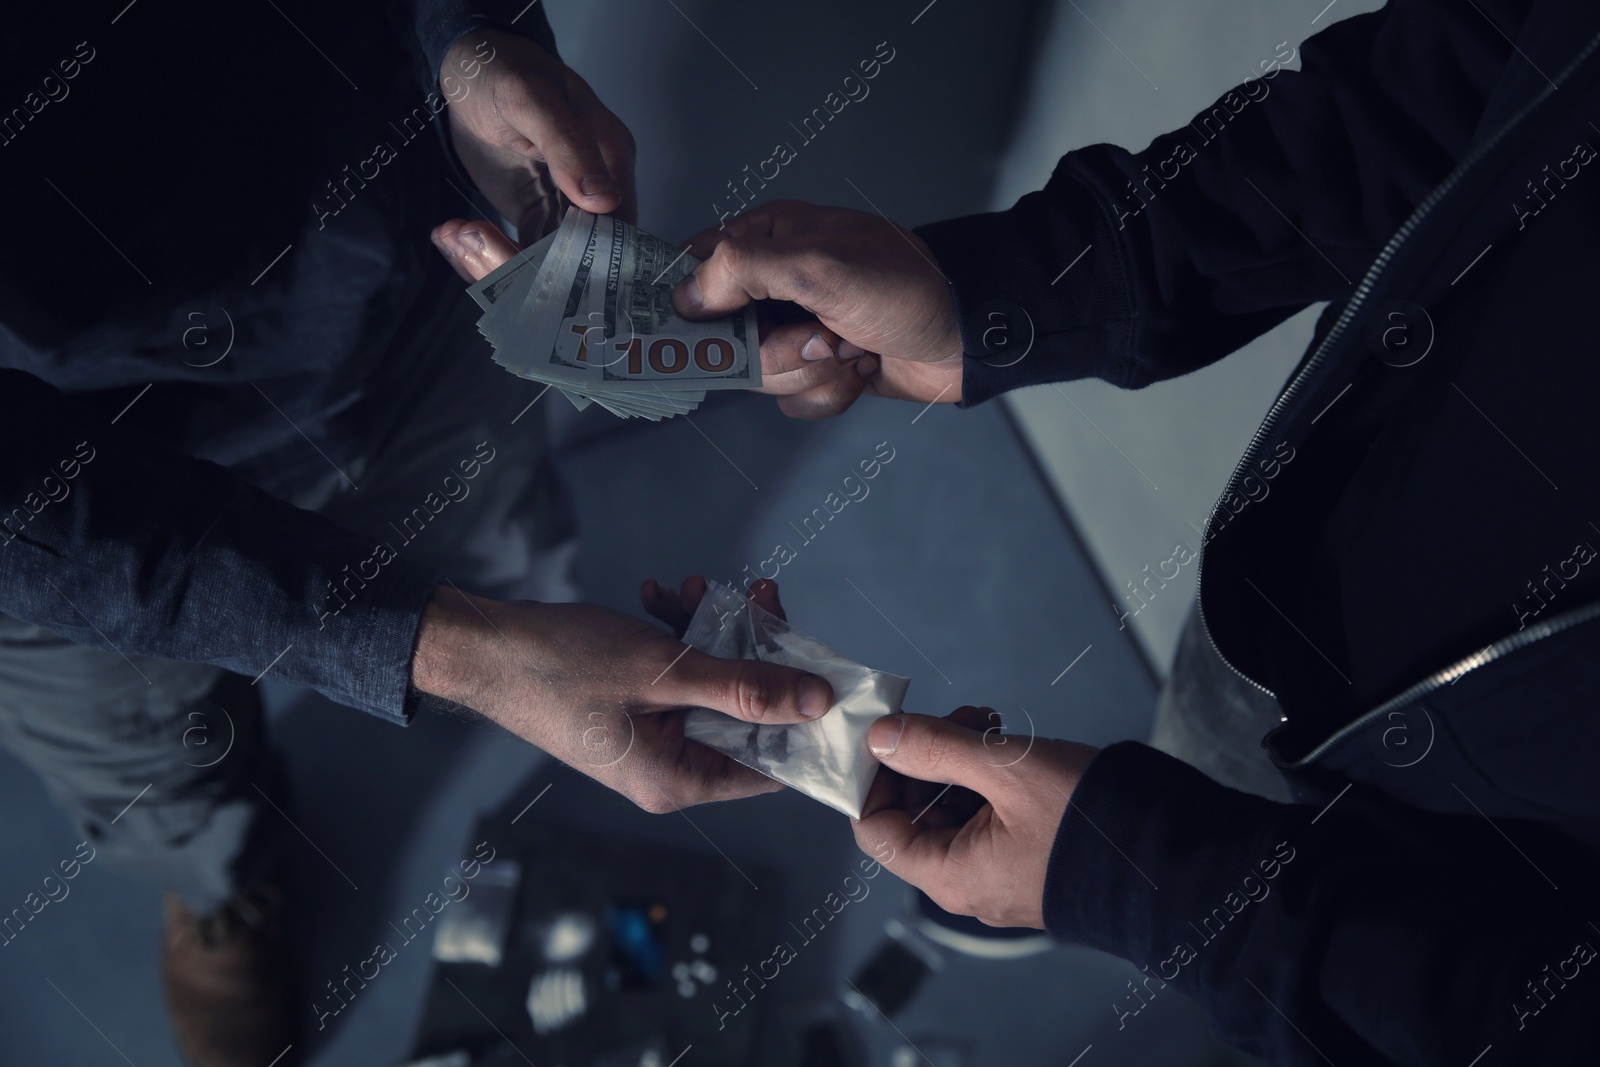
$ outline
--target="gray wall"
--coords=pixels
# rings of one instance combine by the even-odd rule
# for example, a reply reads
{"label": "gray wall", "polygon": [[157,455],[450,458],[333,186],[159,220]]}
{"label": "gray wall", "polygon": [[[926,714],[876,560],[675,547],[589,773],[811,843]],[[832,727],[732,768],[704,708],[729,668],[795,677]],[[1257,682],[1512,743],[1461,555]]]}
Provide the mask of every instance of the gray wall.
{"label": "gray wall", "polygon": [[[1091,381],[1022,391],[1007,398],[1037,456],[1114,592],[1156,570],[1180,541],[1199,548],[1199,531],[1238,457],[1308,341],[1319,305],[1303,312],[1219,365],[1133,393]],[[1137,4],[1082,0],[1055,5],[1031,77],[1017,133],[1000,166],[992,206],[1000,208],[1044,184],[1060,153],[1084,145],[1107,142],[1138,150],[1159,134],[1181,126],[1226,90],[1259,70],[1259,61],[1272,58],[1280,41],[1295,45],[1336,20],[1383,6],[1376,0],[1143,0]],[[1128,622],[1159,671],[1165,672],[1194,594],[1195,566],[1190,564]],[[1139,601],[1118,597],[1118,611],[1132,611]],[[1110,603],[1093,607],[1112,613]]]}

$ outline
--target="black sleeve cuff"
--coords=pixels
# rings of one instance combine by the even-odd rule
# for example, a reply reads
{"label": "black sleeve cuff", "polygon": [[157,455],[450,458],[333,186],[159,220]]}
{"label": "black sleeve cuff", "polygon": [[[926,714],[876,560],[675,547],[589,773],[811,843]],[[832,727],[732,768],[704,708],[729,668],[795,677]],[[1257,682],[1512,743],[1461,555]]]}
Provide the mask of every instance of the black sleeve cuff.
{"label": "black sleeve cuff", "polygon": [[1096,947],[1138,963],[1168,958],[1177,942],[1194,943],[1202,933],[1190,926],[1218,907],[1231,907],[1230,896],[1242,902],[1253,884],[1270,884],[1293,859],[1293,842],[1279,843],[1286,816],[1295,809],[1224,787],[1183,762],[1136,742],[1121,742],[1099,753],[1074,791],[1060,825],[1049,860],[1043,905],[1046,928],[1057,938]]}
{"label": "black sleeve cuff", "polygon": [[915,231],[928,243],[950,284],[959,320],[964,347],[963,406],[980,403],[1012,388],[1096,376],[1122,386],[1131,383],[1133,327],[1130,288],[1112,214],[1087,186],[1060,171],[1044,191],[1025,195],[1008,211],[970,216],[928,224]]}
{"label": "black sleeve cuff", "polygon": [[553,55],[557,55],[553,33],[545,16],[542,0],[530,4],[525,0],[511,4],[497,3],[490,0],[416,0],[415,29],[430,79],[427,88],[431,91],[437,87],[445,54],[459,37],[476,30],[495,29],[524,36],[538,43]]}

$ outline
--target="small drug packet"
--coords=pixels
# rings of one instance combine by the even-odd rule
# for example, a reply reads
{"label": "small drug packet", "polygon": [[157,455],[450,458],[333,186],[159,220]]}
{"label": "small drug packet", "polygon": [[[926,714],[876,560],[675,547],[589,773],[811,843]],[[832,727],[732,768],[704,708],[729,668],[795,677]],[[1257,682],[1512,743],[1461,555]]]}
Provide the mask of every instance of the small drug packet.
{"label": "small drug packet", "polygon": [[685,717],[685,735],[854,818],[860,819],[865,799],[880,764],[866,744],[867,729],[880,717],[899,712],[911,679],[874,670],[841,657],[816,640],[791,628],[785,621],[754,604],[736,588],[712,581],[683,638],[687,645],[721,658],[761,660],[793,667],[824,677],[833,687],[835,702],[826,714],[808,723],[756,725],[710,709],[694,708]]}
{"label": "small drug packet", "polygon": [[521,863],[513,859],[502,859],[490,866],[484,864],[470,892],[454,900],[454,906],[444,913],[436,929],[432,952],[434,960],[446,963],[477,962],[497,967],[502,961],[522,873]]}

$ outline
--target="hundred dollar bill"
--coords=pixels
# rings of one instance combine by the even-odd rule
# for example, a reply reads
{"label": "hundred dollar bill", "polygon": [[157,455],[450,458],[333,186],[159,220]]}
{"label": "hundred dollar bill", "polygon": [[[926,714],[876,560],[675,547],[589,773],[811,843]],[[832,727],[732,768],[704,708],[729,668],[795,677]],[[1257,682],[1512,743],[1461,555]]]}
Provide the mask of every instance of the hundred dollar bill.
{"label": "hundred dollar bill", "polygon": [[526,328],[515,343],[515,369],[524,376],[561,384],[566,388],[592,397],[613,413],[658,418],[693,410],[704,394],[682,396],[658,391],[649,396],[600,396],[610,391],[600,384],[597,363],[606,355],[598,312],[591,310],[600,277],[615,270],[612,218],[570,210],[519,312]]}
{"label": "hundred dollar bill", "polygon": [[587,370],[577,359],[586,322],[582,319],[590,276],[595,266],[597,217],[575,209],[569,210],[556,231],[556,237],[518,311],[519,330],[513,334],[513,347],[507,364],[521,373],[528,370],[581,389],[589,381]]}
{"label": "hundred dollar bill", "polygon": [[[501,355],[509,322],[548,254],[558,234],[553,232],[522,251],[493,272],[468,288],[468,292],[485,312],[478,322],[479,330],[496,350],[496,362],[507,365]],[[571,390],[561,389],[562,394],[581,412],[592,402],[589,398]]]}
{"label": "hundred dollar bill", "polygon": [[652,393],[682,389],[752,388],[761,382],[754,308],[748,307],[733,315],[703,322],[692,322],[677,316],[671,301],[673,288],[701,262],[667,243],[623,221],[611,219],[603,287],[592,295],[591,312],[597,312],[606,347],[605,358],[597,361],[599,389]]}
{"label": "hundred dollar bill", "polygon": [[524,249],[492,273],[469,287],[468,292],[485,312],[492,312],[501,296],[521,279],[523,285],[530,283],[543,263],[556,237],[557,232],[553,231],[537,242]]}
{"label": "hundred dollar bill", "polygon": [[693,410],[705,397],[705,388],[685,388],[677,383],[657,384],[654,388],[625,392],[611,389],[606,380],[608,369],[626,363],[636,334],[631,328],[631,319],[623,312],[623,329],[619,329],[615,308],[623,256],[628,237],[626,224],[612,217],[601,216],[596,229],[597,262],[606,262],[605,273],[597,271],[591,275],[579,361],[585,364],[589,374],[589,386],[598,395],[604,392],[612,402],[677,413]]}
{"label": "hundred dollar bill", "polygon": [[[496,361],[519,376],[556,386],[581,410],[594,400],[622,418],[637,415],[654,419],[676,414],[685,409],[667,403],[618,405],[589,395],[584,391],[589,375],[569,357],[551,362],[539,357],[548,350],[549,312],[541,310],[540,301],[546,305],[565,299],[567,305],[582,305],[595,252],[593,241],[584,241],[579,219],[574,217],[569,224],[545,238],[543,256],[516,272],[506,274],[498,287],[491,283],[485,287],[485,299],[494,299],[496,310],[480,321],[480,328],[496,347]],[[566,346],[569,350],[580,343],[571,339]],[[578,256],[575,268],[567,261]]]}
{"label": "hundred dollar bill", "polygon": [[699,398],[606,399],[586,393],[591,376],[581,364],[583,337],[573,333],[556,338],[556,359],[540,359],[540,354],[549,351],[548,334],[554,320],[548,306],[560,303],[560,322],[570,318],[566,311],[587,305],[588,280],[600,248],[594,239],[584,237],[583,220],[573,215],[568,224],[541,242],[543,255],[525,256],[526,263],[511,263],[480,284],[483,301],[492,302],[493,309],[480,320],[480,329],[496,346],[496,361],[520,376],[555,386],[582,411],[592,400],[621,417],[639,416],[655,420],[692,410]]}
{"label": "hundred dollar bill", "polygon": [[468,289],[484,312],[478,327],[495,348],[494,360],[516,375],[557,387],[580,409],[592,401],[622,417],[639,416],[654,420],[694,410],[709,389],[748,388],[760,384],[759,341],[753,309],[702,324],[677,317],[670,304],[673,287],[699,264],[693,257],[618,219],[571,209],[553,232]]}
{"label": "hundred dollar bill", "polygon": [[[636,415],[654,419],[692,411],[704,397],[704,392],[656,391],[648,395],[637,393],[624,395],[607,389],[598,380],[598,367],[608,356],[597,301],[604,292],[603,276],[616,271],[615,220],[609,216],[589,216],[593,227],[581,252],[576,241],[566,251],[578,259],[574,281],[561,308],[560,326],[546,371],[566,376],[574,365],[584,374],[584,391],[608,410],[623,416]],[[577,232],[582,234],[584,221],[580,218]]]}

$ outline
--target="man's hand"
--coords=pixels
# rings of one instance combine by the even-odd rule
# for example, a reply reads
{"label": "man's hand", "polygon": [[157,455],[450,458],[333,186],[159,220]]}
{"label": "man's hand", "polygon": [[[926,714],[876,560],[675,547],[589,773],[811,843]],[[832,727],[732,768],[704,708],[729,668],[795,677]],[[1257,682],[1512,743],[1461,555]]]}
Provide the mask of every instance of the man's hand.
{"label": "man's hand", "polygon": [[470,177],[492,205],[515,226],[524,244],[540,237],[559,217],[557,190],[576,205],[595,213],[615,212],[632,222],[636,216],[633,137],[621,120],[607,109],[582,78],[532,40],[496,30],[481,30],[462,36],[447,52],[440,71],[441,90],[448,100],[451,139]]}
{"label": "man's hand", "polygon": [[1074,788],[1098,750],[1078,743],[1002,735],[993,709],[964,707],[944,719],[912,714],[891,715],[872,724],[867,743],[883,764],[854,829],[858,845],[872,856],[892,856],[883,865],[930,896],[945,911],[974,916],[991,926],[1044,928],[1042,904],[1047,865],[1056,833]]}
{"label": "man's hand", "polygon": [[706,261],[674,291],[674,307],[688,319],[727,314],[755,300],[782,300],[801,305],[812,319],[762,330],[763,391],[779,395],[780,408],[791,417],[816,418],[839,414],[863,393],[925,402],[961,400],[963,351],[954,301],[947,282],[923,240],[877,215],[783,200],[757,207],[718,228],[704,231],[689,241],[689,252]]}
{"label": "man's hand", "polygon": [[[685,709],[704,706],[757,723],[800,723],[824,714],[834,702],[828,681],[779,664],[715,658],[693,650],[651,624],[597,606],[493,601],[439,586],[426,608],[413,661],[413,684],[419,689],[472,709],[653,812],[667,812],[703,802],[743,797],[782,789],[779,784],[683,736]],[[671,597],[679,610],[704,593],[704,583]],[[662,607],[666,594],[652,581],[644,594],[652,607]],[[775,587],[762,598],[769,610],[777,606]]]}

